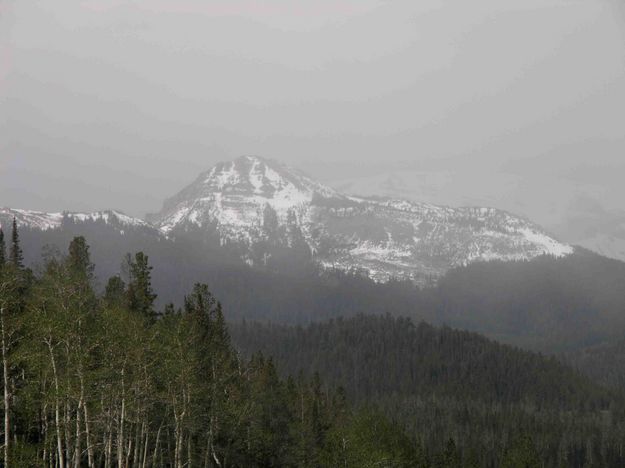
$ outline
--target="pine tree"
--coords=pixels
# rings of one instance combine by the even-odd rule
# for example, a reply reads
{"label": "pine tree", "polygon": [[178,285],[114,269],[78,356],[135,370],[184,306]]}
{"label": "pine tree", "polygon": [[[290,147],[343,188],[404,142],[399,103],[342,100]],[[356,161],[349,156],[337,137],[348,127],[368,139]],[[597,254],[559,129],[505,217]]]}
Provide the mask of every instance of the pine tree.
{"label": "pine tree", "polygon": [[155,319],[154,302],[157,296],[153,291],[151,283],[151,272],[152,268],[148,262],[148,256],[141,252],[137,252],[134,260],[130,264],[130,280],[128,288],[128,300],[130,309],[143,315],[151,320]]}
{"label": "pine tree", "polygon": [[1,271],[6,262],[6,248],[5,244],[4,233],[1,227],[0,228],[0,271]]}
{"label": "pine tree", "polygon": [[12,239],[10,251],[10,258],[11,262],[16,268],[21,269],[23,268],[23,254],[20,245],[19,235],[17,225],[16,219],[14,216],[13,220],[12,231]]}
{"label": "pine tree", "polygon": [[126,296],[126,286],[124,282],[118,274],[114,276],[110,277],[105,288],[104,301],[107,306],[110,307],[122,306],[125,302]]}
{"label": "pine tree", "polygon": [[89,248],[84,237],[80,236],[74,238],[71,242],[69,246],[68,266],[71,273],[89,281],[93,278],[94,266],[91,262],[90,257]]}

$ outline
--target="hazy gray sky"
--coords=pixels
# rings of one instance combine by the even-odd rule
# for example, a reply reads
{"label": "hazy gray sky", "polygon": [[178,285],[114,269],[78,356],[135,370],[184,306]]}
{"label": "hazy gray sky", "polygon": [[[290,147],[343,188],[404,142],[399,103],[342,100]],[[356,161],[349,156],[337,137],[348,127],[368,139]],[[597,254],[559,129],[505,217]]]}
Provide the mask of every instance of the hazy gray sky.
{"label": "hazy gray sky", "polygon": [[256,154],[282,160],[324,179],[378,171],[383,167],[440,167],[453,170],[478,169],[489,175],[498,170],[533,171],[563,167],[582,179],[621,170],[625,179],[625,9],[621,0],[315,0],[225,1],[197,0],[0,0],[0,205],[44,210],[117,208],[139,215],[159,208],[161,202],[215,162],[245,154]]}

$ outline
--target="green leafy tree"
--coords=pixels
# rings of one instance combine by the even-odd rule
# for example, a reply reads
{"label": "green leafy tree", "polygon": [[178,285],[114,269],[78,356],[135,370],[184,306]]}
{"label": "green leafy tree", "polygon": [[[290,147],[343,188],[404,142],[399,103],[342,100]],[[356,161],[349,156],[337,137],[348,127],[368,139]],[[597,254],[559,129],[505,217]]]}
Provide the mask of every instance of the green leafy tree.
{"label": "green leafy tree", "polygon": [[389,420],[379,411],[372,409],[364,409],[359,411],[342,427],[338,427],[330,431],[329,435],[330,441],[325,451],[325,466],[364,467],[428,467],[426,458],[417,449],[416,445],[399,426]]}
{"label": "green leafy tree", "polygon": [[511,447],[507,451],[503,459],[502,468],[538,468],[543,466],[538,453],[530,436],[521,436],[515,440]]}

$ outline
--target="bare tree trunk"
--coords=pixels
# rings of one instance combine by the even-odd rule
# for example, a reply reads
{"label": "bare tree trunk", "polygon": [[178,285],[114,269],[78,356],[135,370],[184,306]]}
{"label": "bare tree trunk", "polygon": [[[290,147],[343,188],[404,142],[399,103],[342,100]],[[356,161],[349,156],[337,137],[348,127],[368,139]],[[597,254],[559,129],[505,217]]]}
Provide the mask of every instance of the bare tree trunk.
{"label": "bare tree trunk", "polygon": [[[85,426],[85,432],[87,448],[88,462],[88,468],[94,468],[94,455],[91,437],[90,425],[88,409],[88,405],[83,401],[84,422]],[[81,394],[84,394],[84,383],[81,375]]]}
{"label": "bare tree trunk", "polygon": [[46,343],[49,351],[53,373],[55,389],[55,427],[57,435],[58,464],[60,468],[65,468],[65,463],[63,451],[63,445],[60,418],[59,388],[57,369],[51,339],[47,339]]}
{"label": "bare tree trunk", "polygon": [[203,459],[204,459],[203,466],[204,468],[208,468],[209,464],[210,444],[210,435],[207,439],[207,442]]}
{"label": "bare tree trunk", "polygon": [[192,451],[191,447],[192,441],[191,443],[191,438],[190,433],[187,439],[187,468],[192,468]]}
{"label": "bare tree trunk", "polygon": [[136,424],[135,433],[134,452],[133,450],[132,466],[137,467],[139,462],[139,458],[140,452],[141,447],[140,447],[143,435],[142,428],[143,430],[143,425]]}
{"label": "bare tree trunk", "polygon": [[213,426],[213,421],[211,421],[211,424],[209,430],[209,445],[211,456],[213,459],[216,465],[220,467],[222,466],[221,462],[219,459],[215,450],[214,444],[213,439],[214,441]]}
{"label": "bare tree trunk", "polygon": [[65,433],[65,456],[66,466],[68,467],[72,466],[74,450],[73,452],[73,442],[72,437],[71,426],[70,403],[68,393],[70,387],[68,381],[66,391],[64,407],[64,423],[63,425]]}
{"label": "bare tree trunk", "polygon": [[154,450],[152,460],[152,466],[156,468],[158,450],[162,428],[162,424],[158,429],[156,437]]}
{"label": "bare tree trunk", "polygon": [[41,434],[43,441],[43,445],[42,462],[44,466],[45,466],[48,455],[48,447],[49,439],[48,441],[47,418],[47,405],[48,404],[44,403],[42,411],[42,421],[41,419],[42,429]]}
{"label": "bare tree trunk", "polygon": [[125,462],[124,467],[127,468],[131,465],[129,463],[132,450],[133,442],[132,436],[128,436],[128,446],[126,451]]}
{"label": "bare tree trunk", "polygon": [[0,310],[1,333],[2,345],[3,377],[3,391],[4,413],[4,466],[9,467],[10,457],[9,459],[10,447],[10,395],[9,384],[8,361],[8,348],[5,324],[5,309],[3,306]]}
{"label": "bare tree trunk", "polygon": [[182,410],[180,414],[177,414],[176,409],[175,398],[173,408],[174,406],[175,429],[174,433],[175,439],[175,445],[174,466],[177,468],[182,468],[182,461],[183,439],[183,423],[186,413],[186,392],[187,391],[183,390],[182,401]]}
{"label": "bare tree trunk", "polygon": [[149,435],[150,435],[149,431],[145,431],[145,439],[143,448],[141,464],[141,468],[146,468],[148,453],[149,439]]}
{"label": "bare tree trunk", "polygon": [[176,424],[174,434],[175,438],[174,457],[174,466],[175,468],[179,468],[181,467],[180,456],[180,438],[179,434],[180,430],[180,425],[179,421],[176,421]]}
{"label": "bare tree trunk", "polygon": [[76,414],[76,437],[74,449],[74,468],[80,468],[81,456],[81,414],[83,402],[83,398],[81,394],[78,404]]}
{"label": "bare tree trunk", "polygon": [[105,468],[111,468],[112,464],[112,440],[113,436],[112,423],[112,416],[109,409],[109,423],[108,432],[106,436],[105,447]]}
{"label": "bare tree trunk", "polygon": [[118,468],[123,468],[124,460],[124,429],[125,407],[125,395],[124,382],[125,370],[123,367],[121,372],[122,376],[122,380],[121,382],[122,388],[122,393],[121,410],[119,427],[118,434],[118,445],[117,450],[118,464]]}

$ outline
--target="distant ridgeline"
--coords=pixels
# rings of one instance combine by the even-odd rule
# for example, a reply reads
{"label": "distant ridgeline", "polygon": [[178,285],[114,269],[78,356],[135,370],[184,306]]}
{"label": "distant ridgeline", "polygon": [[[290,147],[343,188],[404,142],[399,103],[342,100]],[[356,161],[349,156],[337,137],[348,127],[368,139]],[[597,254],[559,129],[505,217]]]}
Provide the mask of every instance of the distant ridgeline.
{"label": "distant ridgeline", "polygon": [[450,270],[429,287],[417,288],[411,280],[376,282],[360,271],[348,271],[321,266],[305,255],[299,255],[290,250],[274,253],[262,267],[245,263],[237,244],[223,244],[221,239],[192,230],[168,236],[149,224],[114,211],[85,214],[51,214],[4,210],[0,214],[0,223],[7,227],[15,216],[20,229],[26,264],[37,269],[42,255],[64,248],[75,236],[85,236],[92,246],[91,253],[95,263],[95,289],[102,292],[107,278],[120,272],[120,260],[128,252],[143,251],[152,258],[155,268],[153,283],[159,294],[157,305],[162,308],[168,302],[181,304],[186,293],[198,280],[207,283],[228,309],[232,320],[244,318],[294,324],[302,324],[340,316],[347,317],[362,313],[407,316],[437,324],[446,324],[479,332],[501,341],[548,352],[567,352],[620,339],[625,329],[625,264],[579,249],[572,254],[560,257],[540,256],[528,261],[500,261],[476,262]]}
{"label": "distant ridgeline", "polygon": [[[361,316],[296,328],[247,323],[232,326],[233,343],[225,320],[231,316],[204,284],[196,283],[179,306],[157,307],[152,265],[144,252],[124,256],[122,273],[109,278],[101,292],[95,288],[91,250],[83,236],[72,239],[66,254],[49,251],[36,270],[25,269],[20,235],[14,231],[0,238],[0,339],[3,365],[4,411],[2,466],[152,466],[156,467],[211,466],[263,467],[270,466],[339,466],[448,467],[471,466],[621,466],[625,461],[622,446],[625,435],[625,405],[623,391],[603,388],[552,359],[499,344],[472,333],[415,324],[407,318]],[[373,294],[409,291],[406,282],[377,285],[359,276],[322,276],[308,290],[308,300],[320,293],[316,307],[338,303],[365,286],[374,286]],[[282,288],[295,285],[305,277],[300,274]]]}
{"label": "distant ridgeline", "polygon": [[[140,236],[147,244],[171,242],[202,256],[209,254],[228,257],[230,262],[249,265],[260,270],[280,270],[298,268],[302,263],[319,269],[357,272],[379,282],[394,278],[410,281],[421,286],[431,284],[452,268],[480,261],[508,261],[527,260],[543,255],[564,257],[574,252],[573,247],[559,242],[531,221],[504,211],[482,207],[453,208],[397,199],[353,196],[341,193],[277,162],[257,157],[242,157],[230,162],[219,163],[177,194],[165,201],[160,212],[148,216],[148,222],[111,210],[92,213],[50,213],[4,208],[0,209],[0,225],[10,224],[14,217],[22,229],[32,231],[33,251],[38,253],[42,245],[81,234],[101,243],[120,243],[127,251],[135,236]],[[107,265],[103,262],[99,268],[106,272]]]}

